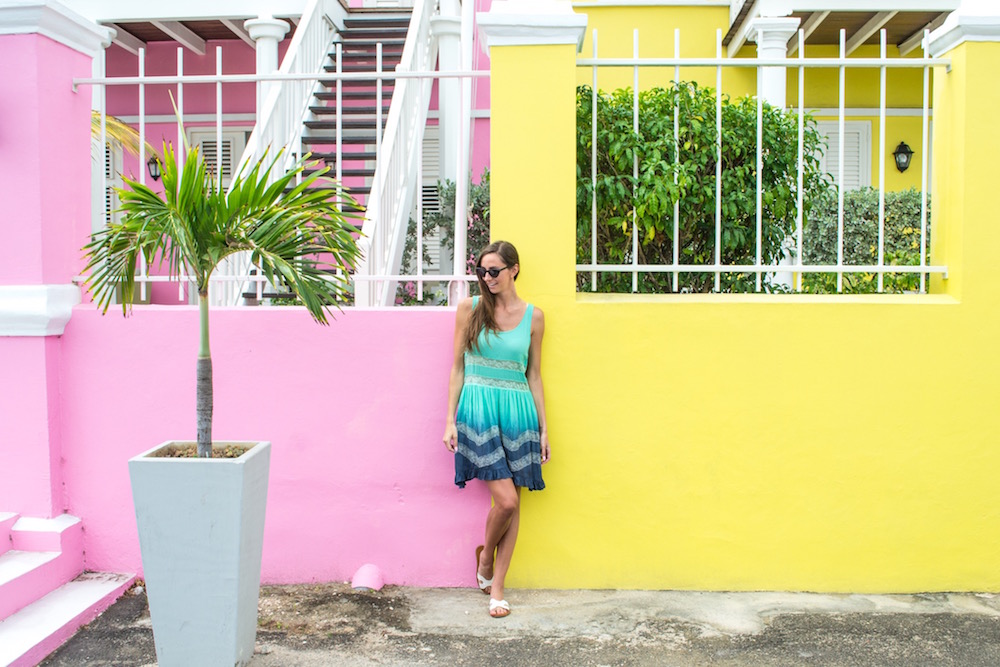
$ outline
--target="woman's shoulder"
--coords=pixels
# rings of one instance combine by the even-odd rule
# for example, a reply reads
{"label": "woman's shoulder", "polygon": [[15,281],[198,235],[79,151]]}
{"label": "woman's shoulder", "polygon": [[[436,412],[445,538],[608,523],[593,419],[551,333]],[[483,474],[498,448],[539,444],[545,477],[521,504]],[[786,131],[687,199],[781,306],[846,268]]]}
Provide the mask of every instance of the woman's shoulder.
{"label": "woman's shoulder", "polygon": [[541,308],[533,304],[529,303],[526,306],[532,310],[531,317],[532,325],[544,325],[544,313]]}

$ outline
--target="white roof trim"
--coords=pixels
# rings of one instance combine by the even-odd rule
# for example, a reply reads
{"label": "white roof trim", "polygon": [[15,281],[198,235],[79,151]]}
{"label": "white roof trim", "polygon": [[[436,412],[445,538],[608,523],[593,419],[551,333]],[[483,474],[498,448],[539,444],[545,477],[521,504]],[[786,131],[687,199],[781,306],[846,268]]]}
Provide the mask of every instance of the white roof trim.
{"label": "white roof trim", "polygon": [[41,336],[62,335],[72,313],[73,307],[81,302],[81,291],[79,286],[72,285],[10,285],[0,286],[0,336]]}
{"label": "white roof trim", "polygon": [[111,43],[114,33],[112,29],[100,26],[57,2],[47,2],[35,0],[8,0],[0,9],[0,34],[40,34],[93,58]]}
{"label": "white roof trim", "polygon": [[572,44],[581,49],[588,16],[573,12],[570,2],[563,0],[494,0],[489,12],[477,14],[477,21],[485,51],[494,46]]}
{"label": "white roof trim", "polygon": [[962,7],[948,16],[943,25],[932,32],[929,38],[929,52],[932,57],[939,57],[965,42],[1000,42],[1000,7],[991,0],[965,0]]}

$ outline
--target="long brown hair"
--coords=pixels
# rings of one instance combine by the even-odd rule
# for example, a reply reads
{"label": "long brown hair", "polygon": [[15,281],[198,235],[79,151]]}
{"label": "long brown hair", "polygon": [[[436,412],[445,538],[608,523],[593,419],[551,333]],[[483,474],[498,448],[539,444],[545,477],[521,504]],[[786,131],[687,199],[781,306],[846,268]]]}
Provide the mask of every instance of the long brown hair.
{"label": "long brown hair", "polygon": [[[482,331],[496,332],[498,328],[495,317],[495,297],[486,285],[484,277],[479,277],[480,298],[470,317],[466,333],[465,350],[470,352],[479,350],[478,339]],[[496,253],[509,268],[519,263],[519,256],[516,249],[511,243],[500,240],[492,243],[481,250],[477,258],[476,267],[481,266],[483,257],[489,254]],[[514,273],[515,282],[518,274]]]}

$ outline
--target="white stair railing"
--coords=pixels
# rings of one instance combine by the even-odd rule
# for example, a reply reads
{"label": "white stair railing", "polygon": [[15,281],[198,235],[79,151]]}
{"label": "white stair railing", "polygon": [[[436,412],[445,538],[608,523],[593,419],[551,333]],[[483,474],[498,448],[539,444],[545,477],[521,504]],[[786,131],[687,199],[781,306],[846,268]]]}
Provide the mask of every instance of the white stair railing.
{"label": "white stair railing", "polygon": [[[262,83],[268,92],[262,101],[257,123],[239,161],[236,173],[255,163],[266,153],[274,155],[284,147],[284,165],[289,168],[301,154],[301,139],[305,121],[318,81],[306,78]],[[329,55],[331,45],[338,28],[342,29],[346,11],[338,0],[309,0],[277,74],[315,74],[321,70]],[[224,275],[245,277],[247,279],[221,281],[213,285],[212,301],[214,305],[238,305],[250,279],[250,253],[237,253],[221,264],[217,270]],[[260,293],[263,284],[258,278],[255,289]],[[274,169],[276,177],[282,169]]]}
{"label": "white stair railing", "polygon": [[[396,281],[379,276],[398,275],[409,217],[420,188],[417,175],[429,105],[432,82],[431,78],[397,78],[395,84],[384,132],[377,155],[376,169],[369,196],[360,241],[363,257],[355,276],[355,305],[361,307],[391,306],[395,300]],[[430,18],[434,14],[436,2],[416,2],[414,6],[400,64],[396,67],[397,72],[434,70],[437,56],[437,40],[431,37]]]}

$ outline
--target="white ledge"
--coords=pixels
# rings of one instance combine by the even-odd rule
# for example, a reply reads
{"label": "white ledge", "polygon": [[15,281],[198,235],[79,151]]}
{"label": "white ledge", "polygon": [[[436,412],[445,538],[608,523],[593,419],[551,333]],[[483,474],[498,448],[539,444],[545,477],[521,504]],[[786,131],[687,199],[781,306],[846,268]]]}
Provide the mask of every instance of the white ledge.
{"label": "white ledge", "polygon": [[73,307],[81,302],[80,288],[75,285],[0,285],[0,336],[45,336],[62,335],[71,316]]}
{"label": "white ledge", "polygon": [[1000,42],[1000,6],[993,0],[964,0],[962,6],[950,14],[942,25],[930,34],[928,51],[932,57],[939,57],[965,42]]}
{"label": "white ledge", "polygon": [[478,13],[477,20],[484,50],[487,51],[494,46],[575,44],[578,51],[582,46],[588,16],[573,12],[571,3],[565,0],[494,0],[488,13]]}
{"label": "white ledge", "polygon": [[36,0],[7,0],[0,8],[0,34],[40,34],[93,58],[110,44],[115,34],[115,30],[100,26],[57,2],[48,2]]}

